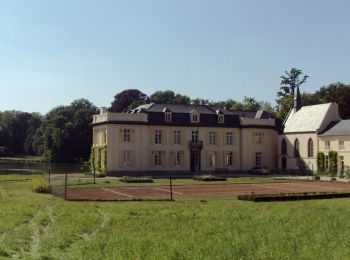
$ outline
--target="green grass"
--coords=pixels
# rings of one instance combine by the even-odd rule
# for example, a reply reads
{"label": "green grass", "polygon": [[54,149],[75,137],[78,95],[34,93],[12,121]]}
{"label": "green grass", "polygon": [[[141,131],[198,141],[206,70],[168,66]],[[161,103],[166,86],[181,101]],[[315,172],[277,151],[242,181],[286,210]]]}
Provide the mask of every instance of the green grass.
{"label": "green grass", "polygon": [[38,194],[31,191],[30,186],[31,181],[26,181],[20,176],[0,176],[0,258],[33,259],[347,259],[350,254],[348,243],[350,235],[350,214],[349,199],[341,199],[312,201],[259,203],[239,201],[232,197],[176,197],[176,202],[105,202],[101,203],[91,202],[70,202],[45,194]]}

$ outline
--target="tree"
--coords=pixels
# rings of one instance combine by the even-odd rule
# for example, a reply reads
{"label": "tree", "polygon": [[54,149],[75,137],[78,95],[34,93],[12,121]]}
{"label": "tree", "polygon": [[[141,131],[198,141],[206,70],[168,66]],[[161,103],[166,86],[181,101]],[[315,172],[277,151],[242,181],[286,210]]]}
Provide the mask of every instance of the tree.
{"label": "tree", "polygon": [[72,102],[70,106],[62,106],[52,109],[46,116],[43,125],[35,134],[33,142],[35,151],[42,151],[43,155],[53,161],[58,162],[70,162],[82,159],[84,160],[88,160],[92,143],[92,130],[90,124],[92,120],[92,116],[96,113],[97,109],[92,103],[85,99],[80,99]]}
{"label": "tree", "polygon": [[299,87],[306,82],[306,81],[309,76],[303,74],[302,70],[296,69],[297,68],[292,68],[289,72],[285,71],[286,75],[282,75],[281,77],[280,90],[277,94],[277,100],[276,98],[277,106],[278,116],[283,119],[285,119],[291,109],[292,109],[293,105],[294,92],[297,87]]}
{"label": "tree", "polygon": [[140,90],[136,89],[127,89],[115,95],[114,100],[111,104],[111,106],[108,111],[120,113],[121,112],[125,112],[129,109],[136,107],[135,104],[140,104],[140,102],[147,102],[148,98],[146,94],[142,93]]}
{"label": "tree", "polygon": [[188,96],[182,95],[177,93],[176,95],[172,90],[168,90],[164,91],[157,91],[150,96],[150,102],[164,104],[190,104],[191,100]]}

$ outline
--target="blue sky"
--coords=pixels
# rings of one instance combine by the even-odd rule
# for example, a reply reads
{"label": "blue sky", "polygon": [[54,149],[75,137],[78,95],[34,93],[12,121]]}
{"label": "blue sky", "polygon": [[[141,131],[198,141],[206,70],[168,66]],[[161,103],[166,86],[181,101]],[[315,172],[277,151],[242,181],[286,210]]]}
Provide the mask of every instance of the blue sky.
{"label": "blue sky", "polygon": [[274,102],[280,83],[280,76],[292,67],[300,68],[311,77],[301,90],[312,92],[324,85],[339,81],[350,84],[350,19],[348,13],[350,9],[350,0],[296,0],[292,1],[274,0],[112,0],[29,0],[1,0],[0,5],[0,110],[12,109],[45,113],[55,106],[68,104],[77,98],[87,98],[98,106],[108,106],[116,93],[128,88],[137,88],[149,95],[157,90],[170,89],[194,98],[201,97],[212,100],[241,99],[246,95],[261,100]]}

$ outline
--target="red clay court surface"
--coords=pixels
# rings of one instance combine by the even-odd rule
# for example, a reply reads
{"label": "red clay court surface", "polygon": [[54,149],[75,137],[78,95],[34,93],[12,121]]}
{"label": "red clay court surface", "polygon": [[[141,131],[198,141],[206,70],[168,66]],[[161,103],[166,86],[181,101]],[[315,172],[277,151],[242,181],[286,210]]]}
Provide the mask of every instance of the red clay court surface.
{"label": "red clay court surface", "polygon": [[[195,185],[173,186],[173,194],[175,198],[179,196],[234,196],[254,193],[255,194],[293,193],[304,192],[324,192],[328,191],[339,192],[350,192],[350,184],[342,183],[318,182],[287,182],[285,183],[264,183],[242,184],[205,184]],[[170,191],[169,186],[143,186],[137,187],[115,186],[111,187],[71,187],[67,189],[67,199],[72,200],[122,200],[145,199],[168,199],[170,196]]]}

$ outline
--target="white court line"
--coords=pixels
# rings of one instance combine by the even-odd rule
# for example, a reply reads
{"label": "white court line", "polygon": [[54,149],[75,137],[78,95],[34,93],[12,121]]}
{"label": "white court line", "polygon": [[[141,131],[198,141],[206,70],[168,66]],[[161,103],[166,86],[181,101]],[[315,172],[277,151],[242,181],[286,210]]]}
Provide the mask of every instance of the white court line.
{"label": "white court line", "polygon": [[260,188],[267,188],[281,190],[287,190],[294,191],[298,191],[298,189],[287,188],[283,187],[276,187],[264,185],[260,185],[252,184],[252,186]]}
{"label": "white court line", "polygon": [[[153,189],[161,191],[164,191],[169,193],[172,191],[158,188],[153,188]],[[181,195],[183,195],[183,193],[173,191],[173,193]]]}
{"label": "white court line", "polygon": [[102,188],[103,190],[113,193],[124,196],[132,198],[134,196],[132,196],[125,194],[114,191],[106,188]]}

